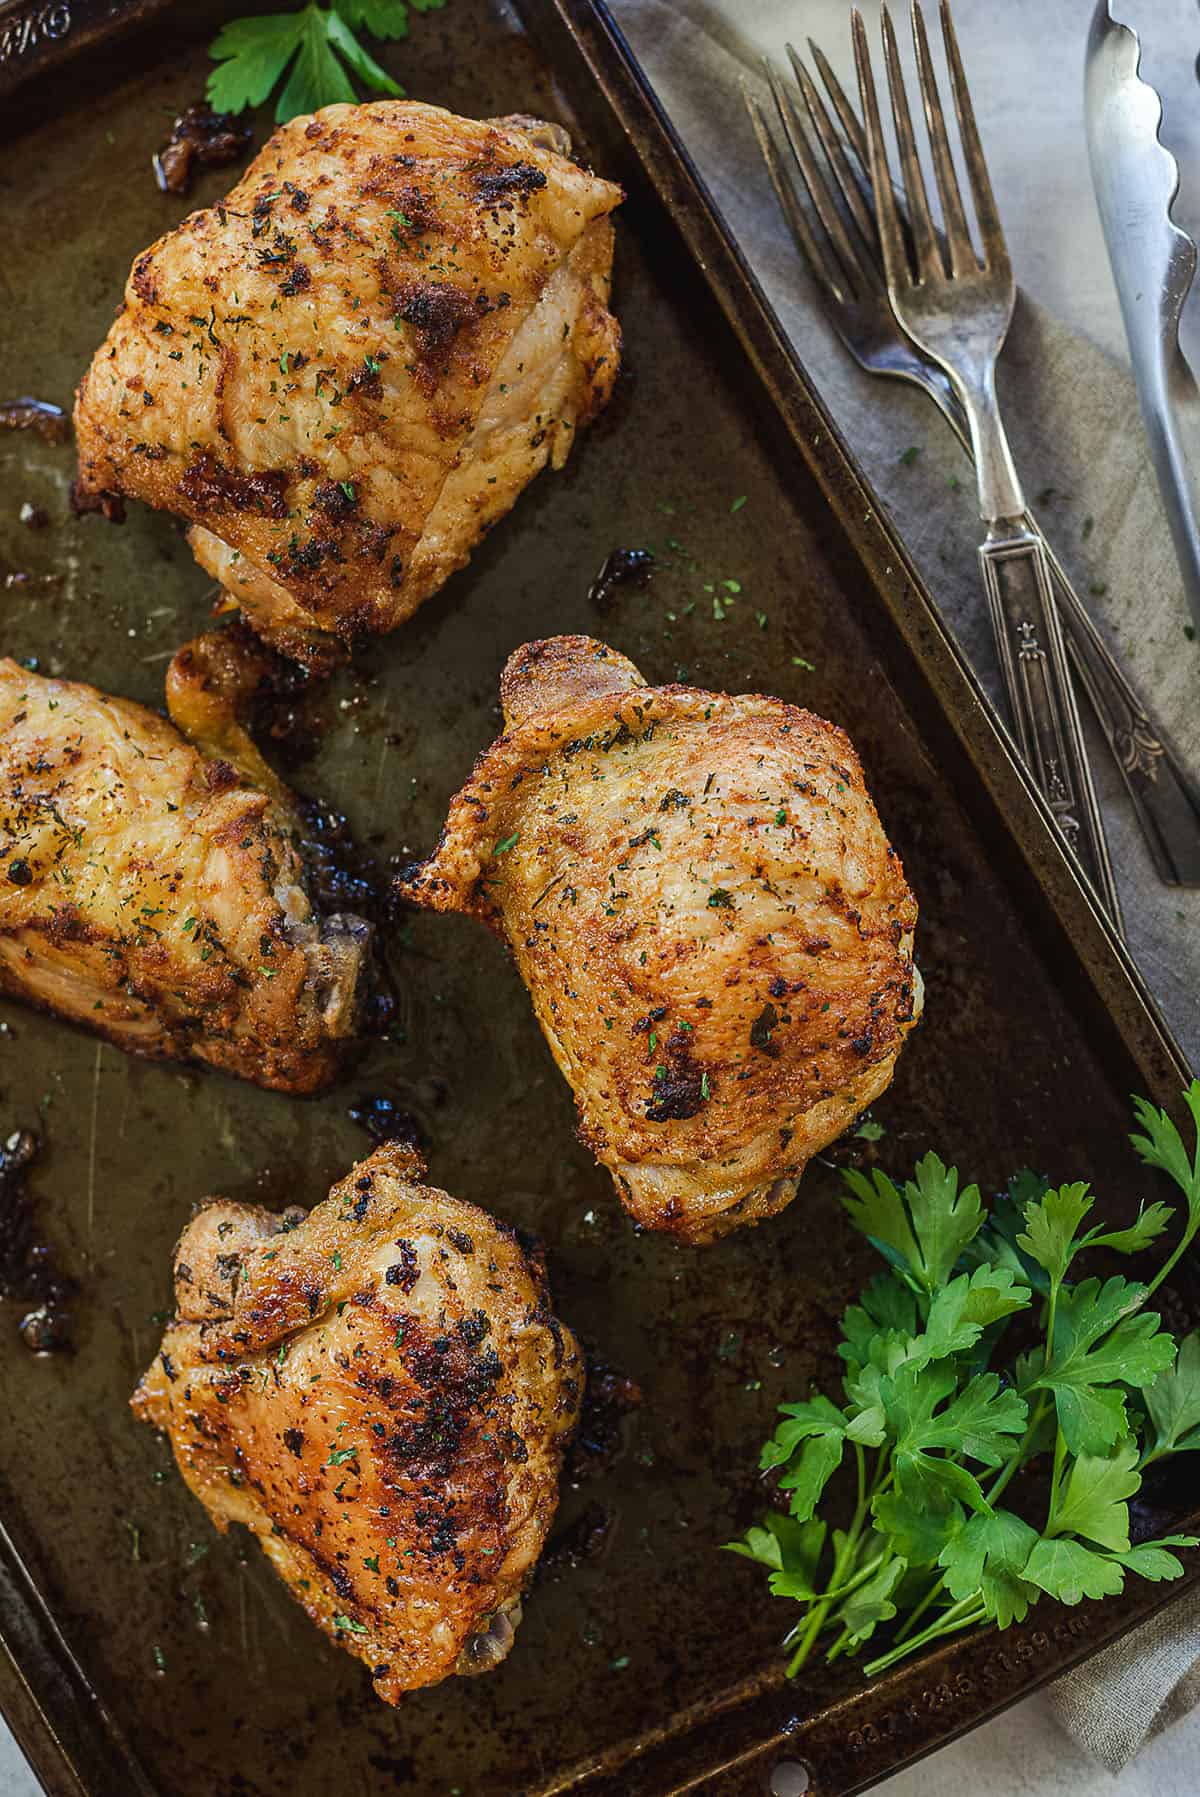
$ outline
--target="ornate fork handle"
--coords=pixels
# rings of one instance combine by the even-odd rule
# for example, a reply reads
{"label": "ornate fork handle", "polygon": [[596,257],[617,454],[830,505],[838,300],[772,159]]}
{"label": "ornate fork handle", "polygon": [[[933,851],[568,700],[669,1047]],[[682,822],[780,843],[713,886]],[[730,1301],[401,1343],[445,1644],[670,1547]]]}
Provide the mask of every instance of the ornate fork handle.
{"label": "ornate fork handle", "polygon": [[[1122,775],[1160,879],[1171,885],[1200,884],[1200,794],[1162,736],[1058,561],[1051,544],[1046,544],[1068,651]],[[1031,515],[1027,518],[1031,528],[1040,531]]]}
{"label": "ornate fork handle", "polygon": [[[1026,512],[1025,523],[1042,539],[1053,579],[1053,587],[1070,661],[1077,672],[1128,791],[1158,875],[1167,885],[1200,885],[1200,790],[1182,765],[1109,646],[1031,510]],[[948,377],[936,364],[914,360],[909,371],[936,404],[969,455],[972,443],[965,413]]]}
{"label": "ornate fork handle", "polygon": [[1089,877],[1100,900],[1120,928],[1119,901],[1068,668],[1064,638],[1051,586],[1050,566],[1042,539],[1032,529],[999,527],[981,546],[979,554],[992,622],[1020,749],[1068,842]]}

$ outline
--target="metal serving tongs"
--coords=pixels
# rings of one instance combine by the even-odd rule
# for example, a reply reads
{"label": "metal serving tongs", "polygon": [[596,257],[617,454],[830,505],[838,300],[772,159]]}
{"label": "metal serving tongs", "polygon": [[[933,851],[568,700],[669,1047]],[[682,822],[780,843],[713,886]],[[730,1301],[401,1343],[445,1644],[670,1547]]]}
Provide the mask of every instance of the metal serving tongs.
{"label": "metal serving tongs", "polygon": [[1108,0],[1098,0],[1086,45],[1085,112],[1092,178],[1126,330],[1143,419],[1187,597],[1196,621],[1200,625],[1200,389],[1179,343],[1179,320],[1197,268],[1197,248],[1191,237],[1172,221],[1171,210],[1179,188],[1179,167],[1159,138],[1163,106],[1158,92],[1138,75],[1141,50],[1136,32],[1113,18]]}

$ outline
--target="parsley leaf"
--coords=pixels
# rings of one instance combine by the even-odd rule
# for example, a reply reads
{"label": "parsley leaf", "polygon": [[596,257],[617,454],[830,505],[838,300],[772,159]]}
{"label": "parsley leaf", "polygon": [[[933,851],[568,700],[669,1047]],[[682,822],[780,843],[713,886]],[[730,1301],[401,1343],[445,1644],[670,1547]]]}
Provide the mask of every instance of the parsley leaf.
{"label": "parsley leaf", "polygon": [[965,1251],[964,1258],[968,1265],[985,1264],[1010,1267],[1016,1274],[1023,1276],[1032,1289],[1044,1295],[1049,1292],[1049,1281],[1043,1269],[1016,1244],[1024,1226],[1024,1214],[1029,1204],[1041,1198],[1048,1190],[1050,1181],[1026,1169],[1013,1175],[1006,1191],[998,1197],[984,1226]]}
{"label": "parsley leaf", "polygon": [[1016,1238],[1019,1246],[1046,1271],[1055,1285],[1061,1282],[1081,1245],[1076,1239],[1080,1223],[1095,1203],[1086,1183],[1081,1182],[1047,1190],[1041,1198],[1028,1204],[1025,1209],[1025,1231]]}
{"label": "parsley leaf", "polygon": [[1174,1553],[1167,1551],[1172,1548],[1193,1548],[1200,1545],[1198,1538],[1189,1536],[1171,1536],[1140,1544],[1115,1556],[1123,1566],[1152,1582],[1169,1581],[1183,1576],[1184,1568]]}
{"label": "parsley leaf", "polygon": [[402,38],[408,34],[408,15],[409,0],[335,0],[338,11],[348,26],[364,28],[377,38]]}
{"label": "parsley leaf", "polygon": [[913,1180],[906,1181],[903,1192],[877,1168],[870,1180],[855,1169],[843,1170],[851,1195],[842,1200],[854,1226],[870,1239],[893,1265],[919,1289],[931,1295],[947,1282],[955,1265],[983,1222],[983,1210],[977,1185],[971,1185],[959,1192],[957,1168],[948,1168],[932,1151],[918,1163]]}
{"label": "parsley leaf", "polygon": [[1021,1434],[1028,1418],[1025,1401],[1012,1388],[1003,1388],[996,1372],[978,1376],[942,1410],[940,1404],[955,1388],[958,1378],[953,1368],[934,1365],[921,1372],[902,1366],[894,1377],[882,1382],[891,1425],[895,1430],[898,1450],[916,1454],[942,1449],[963,1453],[987,1466],[998,1466],[1008,1450],[1005,1436]]}
{"label": "parsley leaf", "polygon": [[892,1367],[906,1362],[917,1368],[966,1351],[977,1343],[987,1327],[1029,1306],[1031,1298],[1027,1285],[1015,1283],[1012,1269],[982,1267],[969,1274],[963,1273],[933,1297],[925,1330],[891,1350]]}
{"label": "parsley leaf", "polygon": [[743,1540],[724,1544],[726,1550],[756,1561],[770,1570],[769,1587],[773,1595],[803,1600],[818,1596],[817,1571],[826,1533],[826,1524],[818,1519],[800,1523],[791,1516],[772,1511],[765,1516],[761,1527],[751,1527]]}
{"label": "parsley leaf", "polygon": [[1123,1230],[1109,1231],[1090,1231],[1084,1240],[1084,1246],[1105,1247],[1123,1253],[1138,1253],[1167,1230],[1175,1213],[1172,1207],[1157,1201],[1141,1208],[1134,1224]]}
{"label": "parsley leaf", "polygon": [[1125,1229],[1111,1231],[1098,1226],[1079,1236],[1079,1226],[1095,1204],[1086,1183],[1078,1183],[1048,1191],[1025,1207],[1025,1232],[1016,1238],[1018,1246],[1047,1272],[1052,1285],[1061,1284],[1076,1254],[1090,1247],[1104,1247],[1123,1253],[1140,1252],[1166,1230],[1175,1211],[1160,1201],[1140,1208],[1134,1223]]}
{"label": "parsley leaf", "polygon": [[831,1433],[809,1439],[779,1480],[780,1489],[791,1493],[790,1508],[793,1516],[802,1522],[811,1519],[825,1487],[843,1459],[844,1433]]}
{"label": "parsley leaf", "polygon": [[210,46],[210,56],[219,65],[210,72],[206,92],[213,109],[234,113],[263,103],[280,82],[284,83],[274,113],[278,123],[334,103],[357,100],[351,74],[373,93],[399,97],[404,91],[364,48],[354,31],[357,26],[384,40],[407,36],[409,11],[425,12],[440,6],[445,0],[335,0],[327,7],[310,0],[298,11],[244,17],[224,26]]}
{"label": "parsley leaf", "polygon": [[981,1593],[989,1616],[1003,1627],[1024,1619],[1037,1594],[1021,1576],[1030,1553],[1038,1539],[1037,1531],[1012,1512],[1001,1509],[988,1514],[974,1514],[943,1548],[939,1562],[946,1571],[946,1586],[954,1600],[965,1600],[977,1591]]}
{"label": "parsley leaf", "polygon": [[1179,1131],[1165,1111],[1157,1109],[1142,1097],[1133,1099],[1135,1114],[1145,1133],[1131,1135],[1130,1140],[1144,1162],[1166,1171],[1184,1193],[1193,1216],[1200,1208],[1200,1079],[1193,1081],[1183,1096],[1197,1130],[1197,1144],[1194,1154],[1189,1157]]}
{"label": "parsley leaf", "polygon": [[780,1489],[791,1493],[791,1515],[804,1522],[811,1517],[825,1487],[842,1460],[845,1444],[879,1446],[884,1440],[884,1412],[874,1405],[849,1418],[826,1397],[819,1396],[808,1402],[781,1406],[782,1421],[761,1452],[760,1465],[765,1471],[782,1465],[785,1469],[779,1479]]}
{"label": "parsley leaf", "polygon": [[945,1480],[932,1475],[924,1461],[907,1459],[902,1467],[897,1467],[894,1488],[875,1497],[872,1508],[877,1527],[887,1538],[891,1550],[915,1567],[929,1567],[935,1564],[946,1544],[962,1526],[965,1513],[961,1502]]}
{"label": "parsley leaf", "polygon": [[206,91],[210,104],[218,111],[234,113],[263,103],[280,79],[301,41],[302,14],[284,14],[271,16],[249,17],[227,23],[210,45],[210,56],[221,65],[209,73]]}
{"label": "parsley leaf", "polygon": [[1078,1604],[1084,1597],[1095,1598],[1118,1594],[1123,1588],[1124,1577],[1122,1568],[1118,1563],[1075,1542],[1063,1539],[1041,1539],[1033,1548],[1023,1570],[1023,1579],[1067,1605]]}
{"label": "parsley leaf", "polygon": [[1129,1517],[1127,1500],[1140,1486],[1140,1476],[1136,1470],[1139,1455],[1136,1443],[1127,1439],[1108,1457],[1080,1455],[1072,1463],[1062,1494],[1048,1523],[1046,1533],[1051,1536],[1076,1535],[1116,1552],[1129,1550]]}
{"label": "parsley leaf", "polygon": [[878,1276],[864,1289],[857,1305],[849,1306],[842,1319],[842,1340],[838,1349],[839,1355],[853,1366],[861,1367],[871,1359],[872,1345],[881,1338],[890,1341],[916,1336],[919,1326],[916,1296],[909,1287],[902,1284],[889,1272]]}
{"label": "parsley leaf", "polygon": [[809,1438],[833,1435],[839,1437],[845,1432],[843,1413],[826,1397],[820,1395],[809,1402],[784,1405],[779,1408],[786,1421],[779,1424],[771,1440],[764,1446],[760,1458],[760,1467],[764,1470],[787,1462],[801,1442]]}
{"label": "parsley leaf", "polygon": [[844,1434],[816,1436],[805,1443],[780,1480],[780,1492],[790,1492],[790,1506],[793,1516],[806,1523],[821,1500],[821,1495],[843,1461]]}
{"label": "parsley leaf", "polygon": [[[365,50],[335,5],[331,11],[325,26],[326,43],[345,63],[370,91],[392,97],[400,96],[403,90]],[[340,68],[337,73],[340,81],[345,79]],[[305,106],[299,110],[311,110],[315,108]]]}
{"label": "parsley leaf", "polygon": [[895,1617],[898,1608],[892,1598],[908,1567],[902,1556],[889,1560],[875,1573],[841,1601],[831,1620],[842,1625],[842,1631],[833,1651],[852,1650],[870,1638],[879,1624]]}
{"label": "parsley leaf", "polygon": [[362,26],[377,38],[402,38],[408,34],[407,14],[410,10],[419,13],[440,10],[445,4],[445,0],[335,0],[337,9],[351,26]]}
{"label": "parsley leaf", "polygon": [[1026,1391],[1049,1390],[1054,1396],[1060,1425],[1068,1447],[1075,1454],[1098,1454],[1112,1448],[1128,1429],[1122,1383],[1143,1386],[1169,1368],[1174,1358],[1173,1338],[1158,1331],[1159,1317],[1151,1312],[1133,1316],[1147,1297],[1147,1288],[1115,1276],[1102,1284],[1095,1277],[1062,1292],[1059,1299],[1052,1345],[1043,1372],[1026,1387]]}
{"label": "parsley leaf", "polygon": [[1197,1132],[1193,1153],[1189,1155],[1178,1130],[1165,1111],[1158,1110],[1145,1099],[1134,1098],[1135,1115],[1146,1133],[1132,1135],[1130,1141],[1145,1163],[1161,1168],[1172,1178],[1184,1194],[1188,1210],[1188,1221],[1180,1240],[1167,1262],[1160,1269],[1151,1283],[1150,1291],[1157,1289],[1190,1245],[1200,1228],[1200,1079],[1195,1079],[1182,1096]]}
{"label": "parsley leaf", "polygon": [[1011,1389],[1002,1389],[994,1372],[977,1377],[962,1393],[954,1396],[958,1376],[952,1367],[937,1364],[919,1372],[907,1365],[880,1386],[889,1429],[896,1433],[893,1463],[894,1490],[875,1499],[875,1517],[903,1556],[914,1564],[932,1564],[963,1519],[963,1506],[986,1513],[988,1502],[974,1474],[939,1450],[961,1453],[988,1466],[997,1466],[1012,1448],[1006,1437],[1022,1433],[1027,1415],[1025,1402]]}
{"label": "parsley leaf", "polygon": [[1167,1454],[1200,1449],[1200,1331],[1188,1336],[1180,1343],[1175,1365],[1165,1370],[1150,1384],[1141,1388],[1148,1415],[1154,1427],[1155,1440],[1142,1458],[1143,1467]]}

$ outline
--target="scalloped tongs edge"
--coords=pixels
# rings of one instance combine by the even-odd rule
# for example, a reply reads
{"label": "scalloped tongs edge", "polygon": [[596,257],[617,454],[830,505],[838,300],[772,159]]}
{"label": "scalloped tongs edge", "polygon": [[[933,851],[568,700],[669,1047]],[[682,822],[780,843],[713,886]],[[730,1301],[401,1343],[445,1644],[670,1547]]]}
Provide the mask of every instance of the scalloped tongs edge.
{"label": "scalloped tongs edge", "polygon": [[1135,30],[1113,18],[1109,0],[1098,0],[1088,35],[1085,75],[1085,113],[1092,178],[1131,353],[1142,416],[1187,598],[1200,626],[1200,389],[1179,341],[1179,320],[1197,268],[1197,244],[1171,217],[1180,182],[1178,163],[1160,139],[1163,110],[1160,94],[1140,76],[1141,46]]}

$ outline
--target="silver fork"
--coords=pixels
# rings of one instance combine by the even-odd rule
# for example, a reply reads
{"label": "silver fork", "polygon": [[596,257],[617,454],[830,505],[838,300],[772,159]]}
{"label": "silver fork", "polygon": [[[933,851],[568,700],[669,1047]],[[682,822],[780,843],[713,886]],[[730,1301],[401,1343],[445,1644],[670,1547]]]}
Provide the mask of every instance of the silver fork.
{"label": "silver fork", "polygon": [[[991,616],[1020,748],[1067,841],[1114,920],[1120,920],[1116,893],[1049,582],[1049,570],[1039,538],[1024,523],[1024,503],[997,410],[994,367],[1012,312],[1016,292],[959,65],[955,93],[984,250],[982,267],[971,244],[928,55],[923,22],[914,0],[913,21],[921,80],[949,247],[950,273],[946,271],[926,196],[890,17],[884,8],[882,24],[901,168],[909,198],[911,232],[905,232],[890,178],[863,19],[852,9],[854,48],[865,122],[876,226],[892,310],[898,324],[947,378],[966,415],[987,536],[980,553]],[[833,250],[845,271],[856,261],[850,230],[833,205],[822,205],[814,159],[797,133],[791,143]],[[822,146],[839,174],[858,236],[869,244],[873,236],[834,138],[825,137]],[[943,30],[951,40],[952,28],[943,10]]]}
{"label": "silver fork", "polygon": [[[817,221],[815,229],[798,198],[758,102],[748,88],[744,96],[767,169],[793,236],[813,273],[827,317],[848,351],[865,371],[914,383],[932,399],[966,450],[971,448],[966,418],[947,375],[900,330],[888,300],[874,222],[867,142],[860,121],[819,46],[810,37],[808,47],[837,119],[836,125],[804,63],[790,43],[786,48],[804,106],[824,156],[824,169],[810,143],[788,90],[768,62],[764,66],[781,126]],[[1070,656],[1122,775],[1160,878],[1171,885],[1200,883],[1200,796],[1071,584],[1050,543],[1043,536]],[[903,195],[897,196],[897,211],[904,225]],[[1030,511],[1026,511],[1027,525],[1039,529]]]}
{"label": "silver fork", "polygon": [[986,536],[979,551],[983,580],[1020,748],[1070,847],[1119,928],[1119,901],[1075,699],[1044,544],[1025,522],[1025,502],[1003,426],[995,386],[995,368],[1015,306],[1015,281],[980,141],[947,1],[941,0],[941,22],[959,130],[982,249],[978,259],[967,223],[919,0],[912,0],[911,15],[918,76],[942,215],[945,249],[935,233],[890,13],[881,8],[883,46],[903,184],[908,197],[910,237],[906,239],[893,191],[864,21],[855,7],[851,21],[878,230],[891,307],[900,326],[946,375],[966,415]]}

